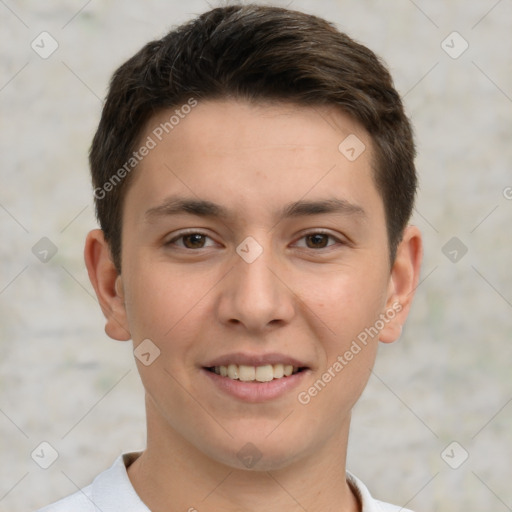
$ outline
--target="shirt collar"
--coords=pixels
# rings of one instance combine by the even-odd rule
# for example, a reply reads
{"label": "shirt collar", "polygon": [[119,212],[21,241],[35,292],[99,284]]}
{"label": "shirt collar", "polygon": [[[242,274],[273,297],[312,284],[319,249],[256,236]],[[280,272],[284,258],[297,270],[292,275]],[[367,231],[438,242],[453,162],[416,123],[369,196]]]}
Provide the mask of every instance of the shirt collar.
{"label": "shirt collar", "polygon": [[127,473],[127,467],[143,452],[130,452],[119,456],[111,467],[96,477],[92,484],[91,500],[100,512],[108,512],[116,510],[121,510],[124,512],[150,512],[149,508],[143,503],[133,487]]}
{"label": "shirt collar", "polygon": [[[150,512],[149,508],[143,503],[133,487],[127,473],[127,469],[143,452],[130,452],[119,456],[111,467],[96,477],[92,484],[91,500],[96,506],[99,512],[108,512],[116,510],[123,510],[123,512]],[[406,509],[396,507],[374,500],[364,483],[347,470],[346,475],[347,481],[353,491],[358,498],[361,505],[361,512],[382,512],[394,510],[408,512]]]}

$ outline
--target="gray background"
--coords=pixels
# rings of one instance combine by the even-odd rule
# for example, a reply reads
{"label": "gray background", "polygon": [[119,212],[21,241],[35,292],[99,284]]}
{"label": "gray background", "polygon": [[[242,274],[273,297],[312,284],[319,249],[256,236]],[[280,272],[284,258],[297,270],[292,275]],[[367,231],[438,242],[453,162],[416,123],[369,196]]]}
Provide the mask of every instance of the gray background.
{"label": "gray background", "polygon": [[[448,1],[299,0],[273,3],[322,15],[380,54],[389,65],[415,125],[421,186],[414,221],[424,231],[425,251],[422,279],[409,321],[399,342],[382,348],[368,387],[354,413],[348,467],[368,484],[375,496],[419,511],[512,510],[511,473],[512,380],[510,366],[512,351],[512,275],[511,268],[512,182],[512,0]],[[0,0],[0,107],[1,111],[0,254],[0,451],[0,511],[31,510],[85,486],[121,452],[143,448],[145,439],[143,397],[129,343],[112,342],[103,332],[103,319],[81,259],[84,237],[95,224],[86,155],[97,122],[110,74],[146,41],[161,36],[173,26],[209,8],[205,1],[61,1],[47,2]],[[58,459],[45,471],[30,456],[43,440],[50,443],[58,452]],[[30,46],[43,30],[49,32],[59,45],[55,53],[43,60]],[[33,248],[45,236],[59,251],[41,262],[47,242]],[[466,41],[470,47],[455,59]]]}

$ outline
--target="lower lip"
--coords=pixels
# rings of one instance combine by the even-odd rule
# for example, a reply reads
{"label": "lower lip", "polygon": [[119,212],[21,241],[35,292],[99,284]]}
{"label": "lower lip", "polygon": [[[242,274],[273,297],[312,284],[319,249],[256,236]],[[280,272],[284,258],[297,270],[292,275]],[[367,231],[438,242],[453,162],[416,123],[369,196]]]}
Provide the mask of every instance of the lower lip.
{"label": "lower lip", "polygon": [[309,370],[304,370],[286,377],[281,378],[266,382],[247,382],[236,380],[221,376],[204,368],[200,369],[214,384],[221,391],[241,400],[252,403],[263,402],[278,398],[288,393],[299,385]]}

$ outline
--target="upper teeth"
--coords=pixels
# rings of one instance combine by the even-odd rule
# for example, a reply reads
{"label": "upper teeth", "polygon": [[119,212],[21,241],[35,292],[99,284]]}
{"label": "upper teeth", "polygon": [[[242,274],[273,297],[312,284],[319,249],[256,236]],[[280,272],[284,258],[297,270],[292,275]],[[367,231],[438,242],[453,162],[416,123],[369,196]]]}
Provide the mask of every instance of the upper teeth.
{"label": "upper teeth", "polygon": [[232,379],[244,381],[249,381],[268,382],[274,379],[280,378],[284,376],[289,376],[298,371],[298,368],[294,368],[292,365],[274,364],[276,365],[251,366],[230,364],[227,366],[215,366],[213,369],[216,374]]}

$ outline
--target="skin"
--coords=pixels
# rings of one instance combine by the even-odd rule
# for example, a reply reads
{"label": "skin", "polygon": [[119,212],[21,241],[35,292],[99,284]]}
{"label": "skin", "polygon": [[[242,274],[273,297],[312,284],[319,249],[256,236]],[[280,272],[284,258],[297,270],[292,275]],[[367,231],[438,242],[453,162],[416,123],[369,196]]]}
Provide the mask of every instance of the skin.
{"label": "skin", "polygon": [[[148,436],[146,451],[128,468],[128,475],[141,499],[155,512],[167,510],[282,511],[355,511],[361,508],[345,479],[345,462],[351,410],[367,383],[380,341],[388,344],[400,336],[418,280],[421,257],[421,237],[417,227],[407,226],[392,266],[390,262],[383,202],[375,186],[372,171],[372,142],[365,130],[348,116],[331,108],[309,108],[283,104],[250,104],[233,100],[201,102],[141,161],[125,198],[122,233],[122,273],[117,274],[100,229],[89,233],[84,251],[88,272],[106,318],[106,334],[117,340],[133,339],[134,346],[149,338],[160,350],[160,355],[149,367],[136,360],[146,393]],[[201,367],[216,357],[234,352],[261,353],[278,352],[306,362],[309,369],[297,389],[265,403],[247,403],[219,391],[202,372]],[[402,308],[306,406],[297,401],[298,392],[309,389],[363,331],[396,304]],[[208,200],[225,207],[231,215],[221,219],[185,213],[170,215],[145,213],[175,196]],[[359,210],[279,218],[279,211],[290,202],[336,199],[356,205]],[[355,133],[367,149],[352,163],[337,148],[347,135]],[[254,238],[264,251],[254,262],[246,263],[235,250],[248,235]],[[250,441],[262,456],[253,469],[246,469],[236,453]],[[170,112],[163,112],[152,119],[140,140],[145,140],[155,126],[169,118]],[[207,237],[177,238],[185,229],[203,233]],[[322,229],[329,237],[306,237]]]}

